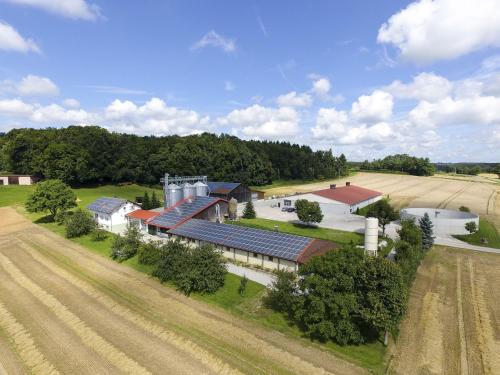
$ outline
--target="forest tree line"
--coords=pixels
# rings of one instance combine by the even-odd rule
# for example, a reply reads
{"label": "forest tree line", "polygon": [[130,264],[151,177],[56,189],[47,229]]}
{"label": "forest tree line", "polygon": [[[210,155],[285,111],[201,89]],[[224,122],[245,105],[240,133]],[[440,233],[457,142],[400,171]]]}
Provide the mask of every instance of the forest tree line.
{"label": "forest tree line", "polygon": [[207,133],[182,137],[178,136],[141,136],[111,132],[96,126],[71,126],[66,128],[25,129],[15,129],[0,135],[0,169],[14,173],[35,175],[41,178],[59,179],[73,185],[81,184],[133,182],[148,184],[158,184],[161,177],[166,173],[173,175],[207,175],[210,180],[242,182],[249,185],[265,185],[277,179],[318,179],[340,177],[348,174],[346,156],[334,157],[331,151],[313,151],[310,147],[284,142],[256,141],[246,141],[230,135],[216,135]]}
{"label": "forest tree line", "polygon": [[436,170],[434,164],[427,158],[414,157],[406,154],[397,154],[393,155],[389,155],[381,159],[377,159],[370,162],[367,160],[361,163],[356,163],[357,167],[362,170],[389,171],[405,173],[418,176],[429,176],[434,174]]}

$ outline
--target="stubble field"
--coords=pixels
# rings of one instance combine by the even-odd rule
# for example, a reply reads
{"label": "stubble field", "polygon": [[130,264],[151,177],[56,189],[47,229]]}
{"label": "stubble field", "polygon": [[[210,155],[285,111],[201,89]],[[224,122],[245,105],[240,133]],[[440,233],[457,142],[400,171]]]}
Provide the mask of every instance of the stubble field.
{"label": "stubble field", "polygon": [[500,229],[500,181],[488,176],[461,177],[442,175],[437,175],[430,177],[390,174],[360,172],[355,175],[338,180],[299,185],[277,187],[266,190],[266,196],[309,192],[315,190],[328,188],[330,182],[342,186],[347,180],[353,184],[382,192],[385,196],[389,196],[392,204],[399,208],[406,207],[427,207],[457,209],[461,206],[467,206],[474,212],[494,223],[496,227]]}
{"label": "stubble field", "polygon": [[500,255],[475,252],[443,247],[435,247],[428,255],[419,269],[417,277],[410,294],[409,308],[400,330],[400,335],[394,348],[389,373],[402,374],[498,374],[500,366],[500,290],[498,286],[500,282]]}
{"label": "stubble field", "polygon": [[357,374],[365,371],[334,356],[330,353],[234,316],[214,307],[186,297],[133,270],[101,257],[29,221],[10,207],[0,208],[0,373],[15,374],[31,373],[36,374],[211,374],[265,373],[288,374]]}

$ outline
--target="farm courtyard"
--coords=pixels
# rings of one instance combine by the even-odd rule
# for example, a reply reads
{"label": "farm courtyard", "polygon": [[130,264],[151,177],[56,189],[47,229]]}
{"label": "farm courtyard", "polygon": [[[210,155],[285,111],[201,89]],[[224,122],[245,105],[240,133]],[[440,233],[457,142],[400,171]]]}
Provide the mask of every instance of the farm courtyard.
{"label": "farm courtyard", "polygon": [[[379,191],[390,198],[392,204],[397,208],[408,207],[427,207],[447,209],[457,209],[461,206],[468,206],[470,210],[493,223],[500,229],[500,181],[491,175],[469,176],[454,176],[438,174],[430,177],[425,177],[395,174],[390,174],[359,172],[355,175],[330,181],[340,186],[344,185],[349,180],[352,184]],[[302,193],[327,188],[330,180],[307,184],[269,187],[265,189],[266,197],[274,195]]]}
{"label": "farm courtyard", "polygon": [[127,373],[136,374],[165,373],[186,374],[233,373],[258,374],[262,373],[285,374],[359,374],[365,371],[315,346],[309,345],[273,330],[240,318],[208,304],[186,297],[141,273],[93,253],[30,221],[9,207],[0,208],[0,373],[15,374],[102,374]]}

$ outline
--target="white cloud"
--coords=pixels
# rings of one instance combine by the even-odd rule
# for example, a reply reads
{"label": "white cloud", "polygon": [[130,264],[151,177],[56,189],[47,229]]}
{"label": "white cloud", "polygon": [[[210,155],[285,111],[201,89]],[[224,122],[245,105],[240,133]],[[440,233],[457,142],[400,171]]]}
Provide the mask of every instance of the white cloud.
{"label": "white cloud", "polygon": [[231,81],[225,81],[224,86],[225,91],[234,91],[236,87]]}
{"label": "white cloud", "polygon": [[326,97],[329,93],[331,88],[331,84],[329,80],[327,78],[321,77],[323,78],[317,78],[313,83],[312,92],[318,96],[321,97]]}
{"label": "white cloud", "polygon": [[190,110],[186,110],[168,106],[164,101],[158,98],[152,98],[144,104],[139,106],[130,101],[115,100],[105,109],[104,118],[109,121],[111,129],[132,133],[161,135],[172,134],[177,134],[181,135],[192,134],[210,130],[210,120],[208,116],[201,116],[197,112]]}
{"label": "white cloud", "polygon": [[29,116],[33,110],[33,106],[22,101],[18,99],[7,99],[3,100],[0,100],[0,115],[3,115],[19,117]]}
{"label": "white cloud", "polygon": [[334,108],[321,108],[318,112],[316,120],[316,124],[311,130],[314,138],[333,141],[337,144],[351,145],[356,144],[374,144],[387,142],[395,139],[396,135],[391,126],[385,122],[380,122],[370,126],[353,122],[345,111],[339,111]]}
{"label": "white cloud", "polygon": [[212,30],[207,33],[199,40],[191,46],[191,50],[196,50],[210,46],[213,47],[219,48],[226,52],[230,53],[236,51],[236,42],[232,39],[226,38],[219,34],[213,30]]}
{"label": "white cloud", "polygon": [[63,105],[69,108],[75,109],[80,107],[80,102],[76,99],[72,98],[68,98],[63,101]]}
{"label": "white cloud", "polygon": [[500,124],[500,98],[491,96],[476,96],[455,99],[448,97],[437,102],[432,103],[425,101],[421,102],[409,112],[409,118],[411,122],[417,126],[430,128],[438,126],[455,125],[468,125],[472,126],[483,125]]}
{"label": "white cloud", "polygon": [[30,52],[35,52],[40,53],[41,51],[37,44],[31,39],[27,39],[20,35],[18,31],[10,25],[4,22],[0,21],[0,50],[13,51],[25,53]]}
{"label": "white cloud", "polygon": [[359,97],[357,101],[352,104],[351,114],[356,120],[372,123],[388,120],[392,115],[393,103],[393,99],[392,95],[384,91],[376,90],[370,95],[363,95]]}
{"label": "white cloud", "polygon": [[59,89],[49,78],[33,75],[29,75],[16,82],[17,81],[6,80],[0,83],[0,91],[7,92],[22,96],[54,96],[59,94]]}
{"label": "white cloud", "polygon": [[378,33],[377,42],[391,44],[398,48],[402,59],[420,64],[431,63],[435,61],[455,58],[486,47],[500,47],[500,17],[499,4],[497,0],[482,0],[478,2],[474,0],[420,0],[410,4],[404,9],[390,17],[388,21],[381,26]]}
{"label": "white cloud", "polygon": [[102,17],[100,9],[97,5],[88,3],[84,0],[5,0],[14,4],[33,7],[41,9],[50,13],[72,19],[79,19],[93,21]]}
{"label": "white cloud", "polygon": [[435,101],[441,99],[449,95],[453,88],[453,84],[445,78],[432,73],[428,73],[424,72],[414,77],[412,82],[405,84],[398,80],[394,81],[388,86],[384,87],[383,90],[388,92],[397,98]]}
{"label": "white cloud", "polygon": [[299,113],[294,109],[290,107],[273,108],[265,107],[256,104],[243,109],[233,110],[226,116],[218,119],[219,124],[226,126],[233,126],[241,130],[244,136],[262,139],[290,139],[300,132],[299,124],[300,118]]}
{"label": "white cloud", "polygon": [[299,94],[294,91],[287,94],[281,95],[277,98],[277,102],[279,106],[302,107],[309,107],[312,103],[312,99],[310,95],[306,93]]}

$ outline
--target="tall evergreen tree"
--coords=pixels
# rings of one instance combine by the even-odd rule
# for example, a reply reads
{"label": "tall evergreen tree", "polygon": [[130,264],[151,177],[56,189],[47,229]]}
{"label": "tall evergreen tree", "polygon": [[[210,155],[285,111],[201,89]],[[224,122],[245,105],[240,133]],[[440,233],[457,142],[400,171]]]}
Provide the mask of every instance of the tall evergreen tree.
{"label": "tall evergreen tree", "polygon": [[423,217],[419,220],[419,224],[422,234],[422,246],[424,250],[428,250],[432,247],[434,242],[433,231],[433,225],[428,214],[429,213],[425,213]]}
{"label": "tall evergreen tree", "polygon": [[150,199],[149,195],[147,191],[146,190],[143,197],[142,208],[142,209],[147,210],[148,210],[155,207],[152,207],[152,203]]}
{"label": "tall evergreen tree", "polygon": [[161,206],[161,204],[156,194],[155,190],[154,189],[152,194],[151,201],[151,205],[150,209],[152,209],[157,208]]}
{"label": "tall evergreen tree", "polygon": [[256,218],[256,213],[252,202],[251,200],[247,202],[244,210],[243,211],[242,217],[246,219],[252,219]]}

